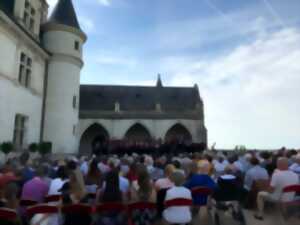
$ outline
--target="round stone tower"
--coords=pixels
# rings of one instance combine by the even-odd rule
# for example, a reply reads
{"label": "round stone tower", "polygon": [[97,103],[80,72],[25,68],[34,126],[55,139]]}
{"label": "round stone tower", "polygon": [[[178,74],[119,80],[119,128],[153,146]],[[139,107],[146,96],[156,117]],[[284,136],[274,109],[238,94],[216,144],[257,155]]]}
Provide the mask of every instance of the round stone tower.
{"label": "round stone tower", "polygon": [[85,34],[80,28],[72,2],[72,0],[59,0],[52,14],[47,22],[43,27],[43,45],[51,54],[48,64],[45,85],[45,100],[44,127],[43,140],[52,142],[52,149],[54,153],[77,153],[79,141],[77,135],[77,130],[79,118],[79,100],[80,78],[80,71],[83,66],[82,55],[82,48],[87,38]]}

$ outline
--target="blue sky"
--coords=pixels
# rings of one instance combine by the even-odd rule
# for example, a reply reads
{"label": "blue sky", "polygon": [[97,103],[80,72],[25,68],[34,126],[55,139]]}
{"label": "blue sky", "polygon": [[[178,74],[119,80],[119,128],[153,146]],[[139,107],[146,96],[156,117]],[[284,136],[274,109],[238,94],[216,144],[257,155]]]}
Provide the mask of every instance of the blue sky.
{"label": "blue sky", "polygon": [[[106,84],[154,85],[158,73],[162,74],[164,85],[177,86],[192,86],[197,83],[205,105],[205,120],[208,130],[209,144],[216,142],[217,147],[231,148],[237,145],[244,145],[250,148],[278,148],[282,146],[300,149],[300,0],[295,0],[73,0],[82,29],[86,32],[89,38],[84,49],[85,66],[81,76],[81,83]],[[48,0],[50,11],[58,0]]]}

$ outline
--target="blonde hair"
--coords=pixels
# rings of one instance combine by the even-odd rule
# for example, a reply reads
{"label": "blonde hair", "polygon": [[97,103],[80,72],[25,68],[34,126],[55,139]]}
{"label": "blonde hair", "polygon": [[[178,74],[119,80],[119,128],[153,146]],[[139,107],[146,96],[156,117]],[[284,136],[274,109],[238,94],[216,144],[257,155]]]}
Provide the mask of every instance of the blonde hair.
{"label": "blonde hair", "polygon": [[166,177],[170,177],[172,173],[176,170],[175,166],[172,164],[168,164],[167,166],[166,164],[165,171],[164,172]]}
{"label": "blonde hair", "polygon": [[76,198],[80,199],[84,197],[86,193],[85,185],[83,176],[79,169],[75,169],[77,170],[73,170],[70,174],[70,184],[72,195],[73,193],[76,197]]}

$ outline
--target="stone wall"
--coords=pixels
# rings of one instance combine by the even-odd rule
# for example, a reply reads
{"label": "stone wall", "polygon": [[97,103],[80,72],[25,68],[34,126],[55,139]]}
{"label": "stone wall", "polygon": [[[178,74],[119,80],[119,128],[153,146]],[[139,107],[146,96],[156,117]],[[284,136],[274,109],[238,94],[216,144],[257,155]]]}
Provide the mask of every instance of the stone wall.
{"label": "stone wall", "polygon": [[[202,121],[198,120],[176,119],[172,120],[168,119],[163,120],[145,119],[124,119],[120,120],[98,119],[80,119],[79,124],[79,129],[77,134],[79,139],[82,142],[81,138],[86,130],[91,126],[95,124],[101,125],[105,130],[108,133],[109,139],[113,139],[120,140],[124,138],[127,132],[130,128],[136,124],[140,124],[147,129],[153,139],[160,139],[164,140],[167,132],[171,129],[174,125],[179,124],[186,128],[192,137],[192,141],[196,143],[206,142],[206,129]],[[91,143],[86,142],[80,147],[86,149],[80,149],[80,151],[91,151]]]}

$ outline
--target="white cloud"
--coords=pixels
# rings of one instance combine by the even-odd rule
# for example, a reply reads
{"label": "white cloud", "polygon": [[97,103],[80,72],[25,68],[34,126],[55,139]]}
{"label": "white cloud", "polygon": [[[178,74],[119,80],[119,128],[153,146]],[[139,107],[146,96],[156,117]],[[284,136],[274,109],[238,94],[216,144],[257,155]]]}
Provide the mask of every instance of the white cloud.
{"label": "white cloud", "polygon": [[126,57],[118,57],[111,55],[106,55],[102,56],[98,56],[96,59],[96,63],[104,65],[113,66],[124,66],[129,68],[133,68],[136,67],[137,63],[137,62],[135,59]]}
{"label": "white cloud", "polygon": [[100,4],[104,6],[110,6],[111,4],[111,0],[97,0],[99,4]]}
{"label": "white cloud", "polygon": [[300,66],[299,62],[300,54],[300,31],[296,29],[284,29],[257,40],[252,43],[239,46],[227,55],[215,59],[203,60],[197,60],[185,58],[169,58],[165,60],[165,67],[173,68],[168,73],[175,74],[171,80],[171,85],[191,85],[195,82],[199,83],[200,92],[204,99],[206,118],[210,143],[217,142],[218,147],[233,147],[237,144],[244,144],[250,147],[269,148],[276,148],[286,145],[290,147],[300,147],[299,135],[300,131],[300,119],[299,115],[300,107]]}
{"label": "white cloud", "polygon": [[95,29],[95,25],[93,21],[89,18],[81,16],[80,17],[79,15],[78,20],[81,26],[82,30],[83,30],[88,33],[90,33],[94,31]]}

